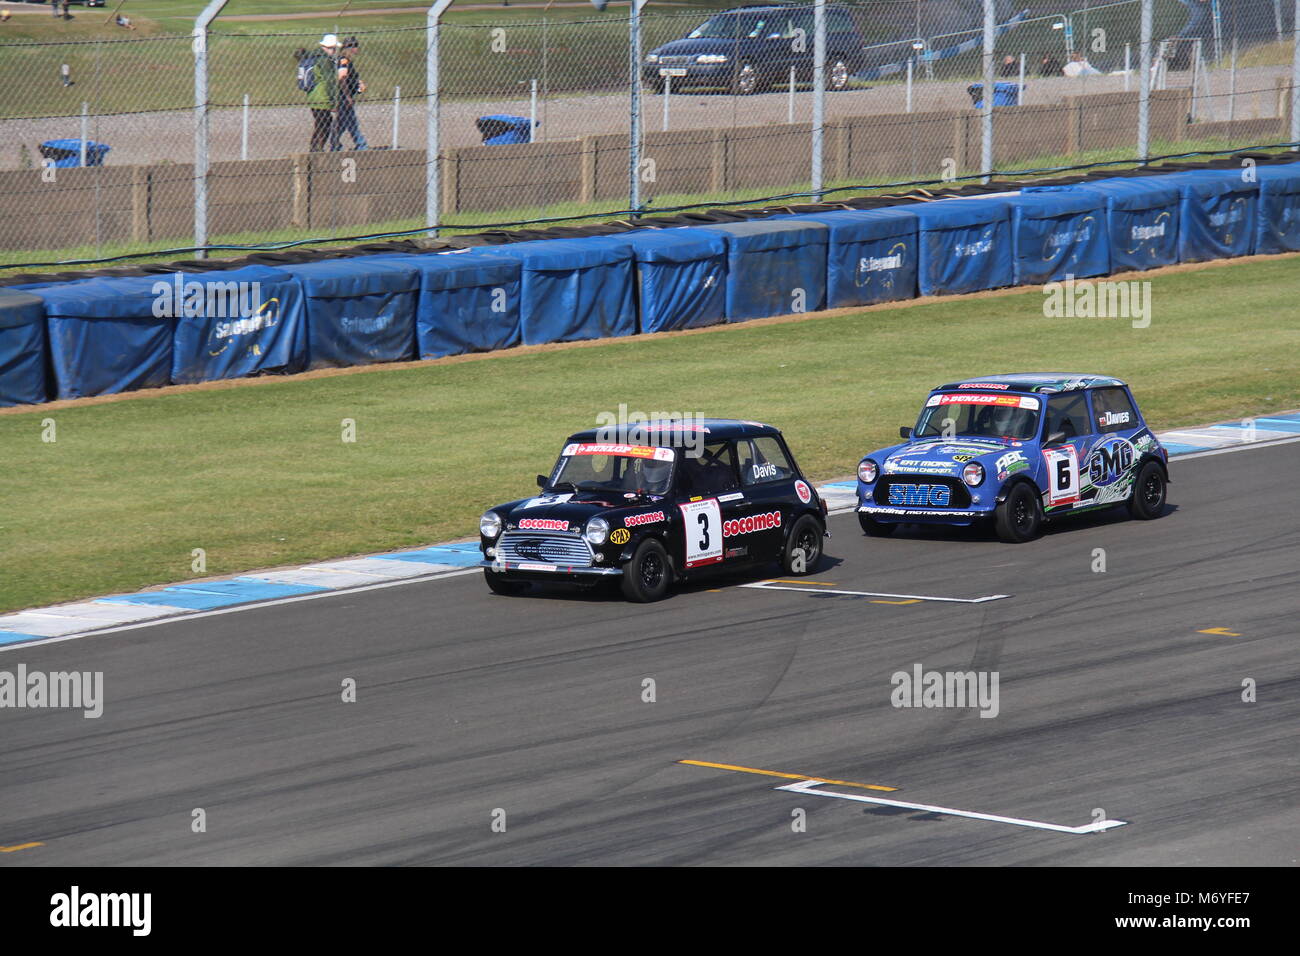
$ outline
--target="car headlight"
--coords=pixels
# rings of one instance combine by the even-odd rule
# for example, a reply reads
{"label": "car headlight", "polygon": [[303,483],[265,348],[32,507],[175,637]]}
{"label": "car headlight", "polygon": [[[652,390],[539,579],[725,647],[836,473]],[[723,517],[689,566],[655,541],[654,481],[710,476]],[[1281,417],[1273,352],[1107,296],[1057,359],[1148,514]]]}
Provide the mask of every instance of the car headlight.
{"label": "car headlight", "polygon": [[985,477],[984,467],[977,462],[971,462],[964,467],[962,474],[963,481],[969,486],[974,487],[980,485],[983,481]]}
{"label": "car headlight", "polygon": [[717,54],[705,54],[697,56],[696,61],[699,64],[723,64],[728,62],[728,56]]}
{"label": "car headlight", "polygon": [[502,524],[500,516],[491,510],[481,516],[479,526],[481,535],[486,538],[491,539],[495,539],[500,533]]}
{"label": "car headlight", "polygon": [[608,522],[603,518],[595,517],[588,521],[584,534],[585,539],[592,545],[600,545],[604,543],[607,537],[609,529]]}
{"label": "car headlight", "polygon": [[648,64],[654,64],[659,62],[659,55],[651,53],[645,57],[645,62]]}
{"label": "car headlight", "polygon": [[858,468],[858,479],[865,483],[870,483],[875,481],[878,475],[878,469],[876,463],[868,459],[861,462]]}

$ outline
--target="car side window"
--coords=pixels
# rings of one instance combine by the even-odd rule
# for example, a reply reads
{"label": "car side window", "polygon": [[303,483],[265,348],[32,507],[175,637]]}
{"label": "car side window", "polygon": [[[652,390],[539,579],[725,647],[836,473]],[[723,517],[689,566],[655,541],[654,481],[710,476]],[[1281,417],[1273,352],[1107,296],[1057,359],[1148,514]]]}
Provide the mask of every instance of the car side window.
{"label": "car side window", "polygon": [[683,456],[679,464],[679,489],[682,494],[690,496],[708,496],[725,493],[738,488],[734,455],[729,442],[716,442],[704,446],[697,457]]}
{"label": "car side window", "polygon": [[1089,423],[1087,407],[1084,393],[1080,391],[1049,396],[1042,439],[1045,443],[1049,436],[1056,432],[1063,432],[1066,441],[1082,436],[1092,434],[1094,430]]}
{"label": "car side window", "polygon": [[750,440],[741,440],[736,443],[742,484],[747,487],[759,484],[788,480],[793,477],[794,470],[779,442],[771,436],[763,436]]}
{"label": "car side window", "polygon": [[1138,416],[1126,391],[1118,387],[1099,388],[1092,392],[1093,414],[1097,432],[1106,433],[1119,431],[1136,427],[1138,423]]}

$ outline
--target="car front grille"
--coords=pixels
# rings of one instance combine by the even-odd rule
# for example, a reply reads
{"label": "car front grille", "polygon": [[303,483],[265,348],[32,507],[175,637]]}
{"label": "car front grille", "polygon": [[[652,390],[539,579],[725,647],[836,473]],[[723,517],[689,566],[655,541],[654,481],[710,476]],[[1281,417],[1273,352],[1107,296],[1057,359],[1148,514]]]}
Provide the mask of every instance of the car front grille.
{"label": "car front grille", "polygon": [[[883,477],[876,485],[873,492],[873,499],[876,504],[929,509],[946,507],[951,508],[968,508],[971,502],[970,493],[965,483],[955,478],[926,475],[895,475]],[[948,490],[948,501],[944,504],[935,503],[929,492],[921,489],[943,488]],[[904,503],[891,502],[891,486],[909,486],[900,492],[904,495]]]}
{"label": "car front grille", "polygon": [[537,562],[572,567],[590,567],[593,563],[593,555],[589,544],[580,536],[561,532],[523,531],[515,530],[504,533],[498,545],[498,556],[503,560],[513,562]]}
{"label": "car front grille", "polygon": [[685,66],[693,65],[695,59],[694,55],[668,55],[666,56],[660,56],[657,65],[670,67]]}

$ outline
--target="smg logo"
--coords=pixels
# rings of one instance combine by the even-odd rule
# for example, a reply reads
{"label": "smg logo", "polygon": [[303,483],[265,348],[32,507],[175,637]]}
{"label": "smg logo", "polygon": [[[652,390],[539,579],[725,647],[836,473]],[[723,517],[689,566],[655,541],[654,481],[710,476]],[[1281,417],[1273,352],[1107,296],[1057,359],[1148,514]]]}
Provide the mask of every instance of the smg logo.
{"label": "smg logo", "polygon": [[927,507],[932,506],[947,507],[950,503],[950,489],[942,485],[901,483],[891,484],[889,491],[889,504],[897,506]]}
{"label": "smg logo", "polygon": [[1123,476],[1132,466],[1136,450],[1130,442],[1123,438],[1113,437],[1102,440],[1094,449],[1087,461],[1088,476],[1094,486],[1103,487],[1111,484]]}

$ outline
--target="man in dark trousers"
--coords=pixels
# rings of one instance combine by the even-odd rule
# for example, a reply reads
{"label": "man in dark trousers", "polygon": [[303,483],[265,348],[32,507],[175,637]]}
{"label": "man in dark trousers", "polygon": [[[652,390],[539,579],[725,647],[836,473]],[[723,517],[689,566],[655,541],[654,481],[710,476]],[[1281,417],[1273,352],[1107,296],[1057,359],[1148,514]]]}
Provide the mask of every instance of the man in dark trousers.
{"label": "man in dark trousers", "polygon": [[363,150],[368,148],[366,140],[359,127],[359,123],[355,110],[355,102],[358,96],[365,91],[366,87],[356,66],[355,59],[359,45],[356,37],[349,37],[342,41],[342,50],[339,60],[339,75],[340,95],[337,132],[331,142],[331,150],[340,150],[342,134],[347,133],[352,137],[355,149]]}
{"label": "man in dark trousers", "polygon": [[311,151],[321,151],[337,140],[337,127],[340,89],[339,84],[339,71],[336,63],[339,45],[338,36],[327,33],[320,42],[321,52],[316,55],[310,66],[310,71],[314,81],[307,93],[307,101],[313,117],[313,129],[310,146]]}

